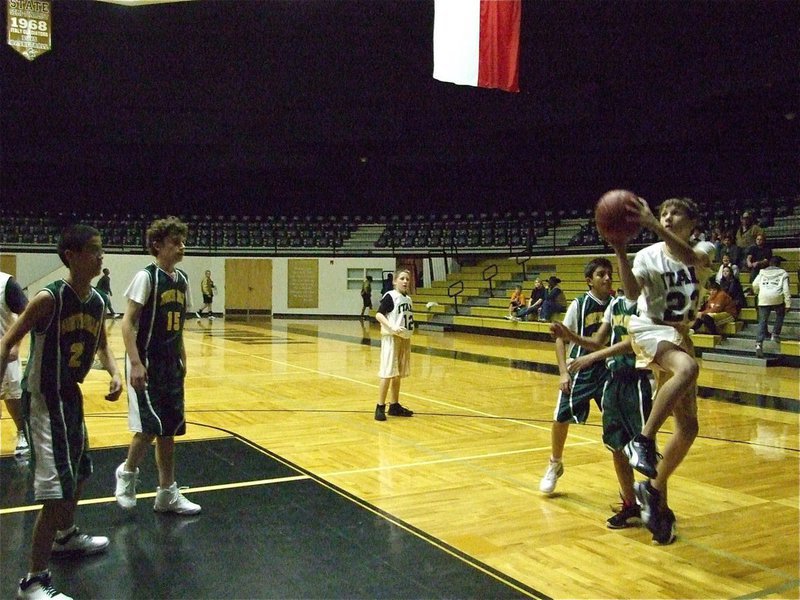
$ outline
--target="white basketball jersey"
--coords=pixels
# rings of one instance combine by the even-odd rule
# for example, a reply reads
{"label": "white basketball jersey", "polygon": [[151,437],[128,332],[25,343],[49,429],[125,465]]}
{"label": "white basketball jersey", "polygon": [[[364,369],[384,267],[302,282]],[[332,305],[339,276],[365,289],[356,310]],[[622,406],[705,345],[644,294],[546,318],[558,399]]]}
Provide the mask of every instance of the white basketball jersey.
{"label": "white basketball jersey", "polygon": [[[395,290],[392,290],[386,293],[391,296],[394,306],[391,312],[386,315],[387,320],[392,327],[402,327],[406,330],[401,337],[411,337],[414,328],[413,307],[411,297],[403,294]],[[382,335],[392,335],[392,332],[382,325],[381,330]]]}
{"label": "white basketball jersey", "polygon": [[6,287],[11,276],[11,275],[0,271],[0,337],[2,337],[8,330],[14,322],[15,316],[9,308],[6,297]]}
{"label": "white basketball jersey", "polygon": [[[711,268],[688,266],[668,256],[665,242],[659,242],[641,250],[636,254],[632,269],[635,276],[643,282],[642,290],[638,300],[638,310],[640,316],[678,326],[693,322],[696,317],[702,289],[711,272]],[[699,242],[693,249],[706,253],[713,259],[715,248],[712,242]]]}

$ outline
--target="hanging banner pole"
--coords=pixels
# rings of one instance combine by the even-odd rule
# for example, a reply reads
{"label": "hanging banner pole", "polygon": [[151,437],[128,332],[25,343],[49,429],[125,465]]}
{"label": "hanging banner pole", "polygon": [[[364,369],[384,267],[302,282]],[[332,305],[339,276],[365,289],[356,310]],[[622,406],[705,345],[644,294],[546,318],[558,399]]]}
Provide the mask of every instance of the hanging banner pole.
{"label": "hanging banner pole", "polygon": [[13,49],[26,58],[31,61],[51,49],[51,0],[7,0],[7,42]]}

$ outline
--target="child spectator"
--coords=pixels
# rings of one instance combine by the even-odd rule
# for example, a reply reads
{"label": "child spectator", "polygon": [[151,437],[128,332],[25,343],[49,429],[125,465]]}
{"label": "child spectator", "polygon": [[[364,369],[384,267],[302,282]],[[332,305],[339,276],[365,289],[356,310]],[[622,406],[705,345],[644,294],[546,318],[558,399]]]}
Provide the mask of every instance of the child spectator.
{"label": "child spectator", "polygon": [[694,332],[698,332],[704,327],[710,334],[717,335],[719,327],[728,323],[734,322],[739,312],[739,310],[733,299],[724,291],[714,277],[708,280],[706,287],[709,289],[710,294],[698,316],[691,328]]}

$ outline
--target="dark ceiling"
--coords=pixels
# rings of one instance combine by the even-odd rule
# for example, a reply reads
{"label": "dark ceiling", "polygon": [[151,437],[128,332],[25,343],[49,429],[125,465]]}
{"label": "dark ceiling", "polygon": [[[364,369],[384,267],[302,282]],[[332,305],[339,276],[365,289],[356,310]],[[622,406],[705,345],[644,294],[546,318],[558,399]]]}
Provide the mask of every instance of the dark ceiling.
{"label": "dark ceiling", "polygon": [[457,86],[432,80],[433,0],[220,0],[134,7],[76,0],[54,0],[53,50],[30,63],[5,45],[0,51],[2,74],[2,154],[0,191],[4,208],[14,202],[27,209],[66,208],[132,212],[418,213],[590,205],[607,188],[625,186],[654,198],[679,193],[705,200],[798,192],[798,5],[795,1],[595,0],[524,1],[519,94]]}

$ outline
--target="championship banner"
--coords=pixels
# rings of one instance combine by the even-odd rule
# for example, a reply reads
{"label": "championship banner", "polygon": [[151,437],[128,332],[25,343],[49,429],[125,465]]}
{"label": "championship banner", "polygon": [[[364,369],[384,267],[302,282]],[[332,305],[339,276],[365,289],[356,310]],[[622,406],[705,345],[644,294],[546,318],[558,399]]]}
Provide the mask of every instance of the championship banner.
{"label": "championship banner", "polygon": [[26,58],[31,61],[51,49],[51,0],[7,0],[7,43],[16,51]]}

